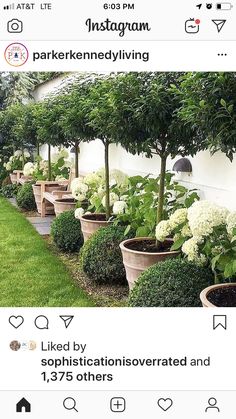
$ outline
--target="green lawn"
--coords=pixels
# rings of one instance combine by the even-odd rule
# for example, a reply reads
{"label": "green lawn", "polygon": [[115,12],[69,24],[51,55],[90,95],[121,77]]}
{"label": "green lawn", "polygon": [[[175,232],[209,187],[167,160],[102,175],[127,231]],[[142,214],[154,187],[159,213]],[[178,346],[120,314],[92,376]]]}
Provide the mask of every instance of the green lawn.
{"label": "green lawn", "polygon": [[45,241],[41,238],[24,216],[7,201],[3,198],[0,198],[0,307],[21,307],[44,306],[51,307],[55,306],[78,307],[90,307],[95,305],[93,301],[75,284],[68,270],[59,258],[50,252]]}

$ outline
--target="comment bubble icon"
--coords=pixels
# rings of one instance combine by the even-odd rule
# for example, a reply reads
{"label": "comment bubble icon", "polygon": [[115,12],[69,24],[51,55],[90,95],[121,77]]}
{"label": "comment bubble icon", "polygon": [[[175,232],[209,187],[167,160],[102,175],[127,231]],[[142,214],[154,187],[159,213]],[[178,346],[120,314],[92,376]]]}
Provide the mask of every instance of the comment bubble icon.
{"label": "comment bubble icon", "polygon": [[36,328],[37,328],[41,330],[45,330],[49,329],[49,321],[47,317],[43,315],[39,315],[41,316],[36,317],[35,322],[34,321]]}

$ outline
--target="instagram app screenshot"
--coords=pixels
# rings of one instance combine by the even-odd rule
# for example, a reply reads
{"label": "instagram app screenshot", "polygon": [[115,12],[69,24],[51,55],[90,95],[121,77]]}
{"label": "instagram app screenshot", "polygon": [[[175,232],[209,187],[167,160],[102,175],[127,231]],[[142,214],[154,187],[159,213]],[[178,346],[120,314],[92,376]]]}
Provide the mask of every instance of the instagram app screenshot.
{"label": "instagram app screenshot", "polygon": [[189,0],[173,1],[148,0],[118,1],[103,0],[34,2],[30,3],[2,0],[0,6],[0,325],[0,417],[6,419],[76,418],[131,419],[155,418],[194,419],[212,418],[235,419],[236,241],[236,38],[235,32],[236,6],[234,0],[203,2]]}

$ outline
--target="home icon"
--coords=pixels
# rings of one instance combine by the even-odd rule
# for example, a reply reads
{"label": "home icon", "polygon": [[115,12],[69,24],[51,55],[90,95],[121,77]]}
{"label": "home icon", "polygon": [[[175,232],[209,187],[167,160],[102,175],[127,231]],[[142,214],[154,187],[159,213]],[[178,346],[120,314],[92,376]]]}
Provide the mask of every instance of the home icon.
{"label": "home icon", "polygon": [[30,414],[31,410],[31,404],[24,398],[23,398],[17,403],[16,408],[16,412],[21,412],[19,413],[26,412],[26,413],[29,412]]}

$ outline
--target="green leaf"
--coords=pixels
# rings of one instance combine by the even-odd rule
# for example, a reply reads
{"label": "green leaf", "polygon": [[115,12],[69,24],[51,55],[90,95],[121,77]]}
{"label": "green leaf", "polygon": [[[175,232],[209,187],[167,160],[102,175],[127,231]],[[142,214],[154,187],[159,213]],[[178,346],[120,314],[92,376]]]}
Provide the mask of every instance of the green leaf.
{"label": "green leaf", "polygon": [[179,239],[172,245],[170,250],[172,251],[179,250],[182,246],[186,240],[186,238],[182,237]]}
{"label": "green leaf", "polygon": [[225,108],[226,108],[226,101],[222,98],[220,101],[221,105]]}

